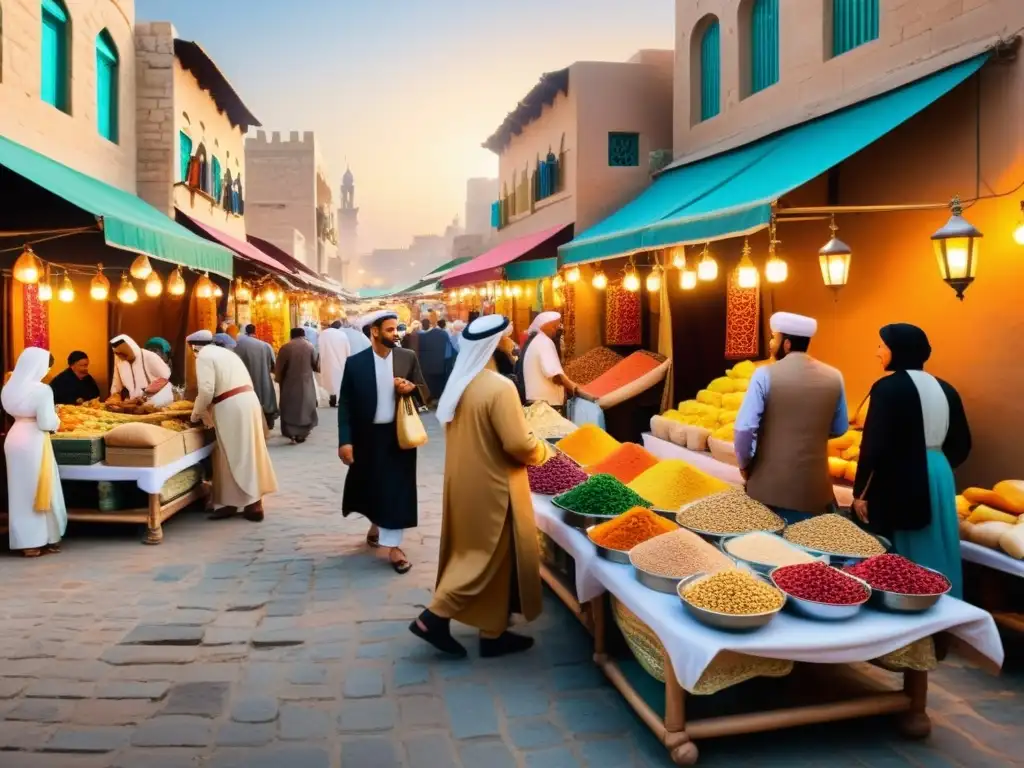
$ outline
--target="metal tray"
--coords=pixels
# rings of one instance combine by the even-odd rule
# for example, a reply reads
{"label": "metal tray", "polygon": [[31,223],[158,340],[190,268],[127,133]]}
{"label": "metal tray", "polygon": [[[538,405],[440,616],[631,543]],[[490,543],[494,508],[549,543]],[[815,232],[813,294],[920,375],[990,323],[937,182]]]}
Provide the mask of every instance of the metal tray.
{"label": "metal tray", "polygon": [[778,588],[787,596],[787,604],[797,613],[812,619],[828,621],[846,620],[856,615],[871,598],[872,589],[865,581],[849,574],[842,574],[861,583],[868,592],[861,602],[847,605],[837,605],[804,599],[788,593],[775,583],[774,572],[779,569],[773,569],[769,575],[772,584]]}
{"label": "metal tray", "polygon": [[[701,623],[714,628],[730,631],[751,631],[759,629],[770,623],[786,604],[788,596],[781,589],[777,590],[782,594],[783,602],[778,609],[769,612],[754,614],[727,614],[698,607],[690,603],[682,594],[685,588],[697,581],[711,575],[706,573],[700,573],[685,578],[677,584],[677,594],[681,602],[686,609],[695,619]],[[754,573],[756,578],[777,589],[768,577],[760,573]]]}
{"label": "metal tray", "polygon": [[563,522],[572,527],[582,531],[594,526],[614,519],[618,515],[604,516],[586,515],[578,513],[563,506],[552,498],[551,504],[561,510]]}
{"label": "metal tray", "polygon": [[947,583],[946,591],[937,594],[923,595],[897,593],[872,588],[870,603],[873,607],[887,611],[901,613],[920,613],[928,610],[936,604],[943,595],[948,594],[953,586],[944,575],[933,569],[925,569],[943,577]]}
{"label": "metal tray", "polygon": [[680,579],[673,577],[665,577],[650,573],[633,565],[630,560],[632,566],[637,580],[643,585],[651,590],[667,594],[678,595],[677,589]]}
{"label": "metal tray", "polygon": [[[865,560],[873,555],[865,555],[841,553],[829,552],[818,550],[792,542],[787,539],[787,542],[808,552],[818,558],[827,558],[827,562],[832,565],[841,568],[844,566],[856,564]],[[892,545],[889,540],[881,536],[868,533],[874,538],[885,548],[886,552],[891,551]]]}
{"label": "metal tray", "polygon": [[[735,534],[723,537],[718,542],[718,547],[723,554],[735,562],[743,565],[755,573],[767,576],[778,566],[759,562],[743,558],[730,552],[727,547],[728,542],[736,538],[747,535],[747,533]],[[773,534],[769,532],[759,531],[770,535],[774,535],[781,539],[788,545],[799,551],[811,554],[804,548],[787,541],[777,534]],[[828,563],[827,559],[823,558],[817,558],[824,562]]]}
{"label": "metal tray", "polygon": [[616,550],[599,545],[591,538],[591,530],[597,526],[589,526],[585,532],[597,551],[597,557],[614,563],[630,565],[629,551]]}

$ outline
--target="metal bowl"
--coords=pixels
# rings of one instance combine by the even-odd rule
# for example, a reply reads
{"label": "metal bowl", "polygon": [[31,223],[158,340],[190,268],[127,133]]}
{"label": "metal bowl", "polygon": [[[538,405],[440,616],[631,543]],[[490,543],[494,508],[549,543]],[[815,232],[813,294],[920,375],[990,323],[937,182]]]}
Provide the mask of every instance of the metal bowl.
{"label": "metal bowl", "polygon": [[720,547],[723,540],[755,532],[776,533],[784,529],[784,525],[776,530],[757,529],[743,532],[726,532],[724,533],[707,531],[684,525],[676,516],[675,521],[680,527],[685,528]]}
{"label": "metal bowl", "polygon": [[595,547],[599,558],[615,563],[629,565],[631,564],[628,551],[617,550],[602,546],[596,543],[591,536],[591,532],[596,526],[591,526],[586,529],[587,537]]}
{"label": "metal bowl", "polygon": [[908,594],[893,592],[872,588],[870,603],[873,607],[883,610],[901,613],[920,613],[926,611],[936,604],[942,596],[947,595],[953,586],[944,575],[933,569],[925,569],[945,578],[947,585],[946,590],[940,593],[923,595],[917,594]]}
{"label": "metal bowl", "polygon": [[676,511],[670,510],[654,507],[652,507],[652,511],[664,518],[674,523],[678,526],[676,519]]}
{"label": "metal bowl", "polygon": [[[739,538],[753,532],[734,534],[721,538],[718,542],[718,546],[722,553],[737,563],[747,567],[750,570],[758,574],[769,575],[775,568],[780,566],[764,563],[743,558],[730,552],[728,548],[728,543],[734,539]],[[788,545],[801,552],[805,552],[809,555],[812,554],[803,548],[782,539]],[[780,535],[762,531],[756,531],[777,536],[781,539]],[[823,559],[824,562],[828,563],[827,559]]]}
{"label": "metal bowl", "polygon": [[[695,606],[683,596],[683,591],[697,581],[712,574],[700,573],[685,578],[677,584],[677,595],[688,612],[699,622],[713,628],[731,631],[751,631],[762,628],[772,621],[785,605],[787,601],[787,596],[785,592],[779,590],[783,597],[783,602],[778,609],[769,612],[754,614],[730,614],[713,611]],[[778,589],[769,578],[756,572],[754,577]]]}
{"label": "metal bowl", "polygon": [[650,589],[659,592],[667,594],[677,594],[677,587],[680,580],[675,577],[668,577],[662,576],[648,572],[638,567],[630,561],[635,573],[637,579],[641,584]]}
{"label": "metal bowl", "polygon": [[849,619],[856,615],[871,598],[872,591],[870,586],[861,579],[846,573],[842,574],[861,583],[867,591],[863,600],[854,604],[838,605],[805,599],[788,593],[775,583],[775,568],[768,574],[773,585],[780,589],[787,597],[787,605],[792,607],[794,611],[806,617],[818,620],[835,621]]}
{"label": "metal bowl", "polygon": [[[829,552],[808,547],[792,542],[787,539],[787,543],[804,550],[816,557],[823,558],[827,558],[826,562],[838,568],[842,568],[848,565],[854,565],[876,555],[866,555],[843,553]],[[881,536],[873,534],[869,534],[874,538],[884,547],[886,552],[891,551],[892,545],[889,540]]]}

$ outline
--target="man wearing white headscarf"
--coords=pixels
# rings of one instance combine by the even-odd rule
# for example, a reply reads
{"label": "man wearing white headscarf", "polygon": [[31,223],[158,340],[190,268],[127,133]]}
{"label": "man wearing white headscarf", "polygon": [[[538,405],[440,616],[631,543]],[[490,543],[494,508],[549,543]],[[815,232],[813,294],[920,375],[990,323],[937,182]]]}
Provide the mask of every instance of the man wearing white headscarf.
{"label": "man wearing white headscarf", "polygon": [[460,348],[459,345],[460,337],[467,324],[461,320],[455,320],[452,324],[450,333],[452,346],[457,354]]}
{"label": "man wearing white headscarf", "polygon": [[348,337],[342,332],[342,322],[338,320],[322,331],[320,335],[320,385],[328,394],[330,407],[336,407],[342,379],[346,362],[351,353],[351,347]]}
{"label": "man wearing white headscarf", "polygon": [[173,401],[173,389],[169,380],[171,373],[169,366],[158,354],[147,349],[141,349],[133,339],[123,334],[111,339],[110,343],[115,359],[110,393],[112,397],[128,400],[144,400],[157,407],[170,405]]}
{"label": "man wearing white headscarf", "polygon": [[480,656],[491,657],[524,651],[533,646],[533,639],[507,632],[511,614],[521,614],[530,621],[542,611],[538,545],[526,466],[538,466],[550,458],[550,447],[530,431],[513,384],[497,372],[494,357],[501,343],[510,343],[511,322],[498,314],[477,318],[464,330],[456,363],[437,408],[437,420],[446,427],[446,452],[441,543],[435,596],[430,606],[409,627],[413,633],[447,654],[463,657],[467,650],[450,635],[451,619],[480,629]]}
{"label": "man wearing white headscarf", "polygon": [[353,317],[349,320],[348,324],[343,326],[341,329],[348,339],[350,347],[349,357],[370,348],[371,344],[369,339],[362,331],[364,323],[362,318]]}
{"label": "man wearing white headscarf", "polygon": [[844,434],[849,427],[844,381],[840,371],[810,357],[807,353],[818,324],[811,318],[780,311],[771,317],[770,326],[773,336],[770,346],[777,362],[757,369],[752,376],[735,422],[735,453],[750,496],[773,509],[790,523],[833,510],[835,500],[828,469],[827,444],[829,439]]}
{"label": "man wearing white headscarf", "polygon": [[53,359],[48,350],[29,346],[21,352],[10,379],[4,386],[0,395],[4,411],[15,420],[4,445],[8,483],[9,545],[11,550],[21,550],[26,557],[36,557],[44,552],[59,552],[59,543],[66,529],[67,517],[57,466],[50,441],[50,433],[56,432],[60,424],[55,408],[52,389],[41,381],[52,365]]}
{"label": "man wearing white headscarf", "polygon": [[562,367],[558,345],[556,340],[560,339],[561,323],[561,313],[550,311],[539,313],[528,330],[528,337],[521,356],[522,373],[518,376],[523,383],[523,396],[527,403],[545,401],[554,408],[559,409],[564,405],[567,392],[571,396],[584,396],[575,382],[568,378]]}

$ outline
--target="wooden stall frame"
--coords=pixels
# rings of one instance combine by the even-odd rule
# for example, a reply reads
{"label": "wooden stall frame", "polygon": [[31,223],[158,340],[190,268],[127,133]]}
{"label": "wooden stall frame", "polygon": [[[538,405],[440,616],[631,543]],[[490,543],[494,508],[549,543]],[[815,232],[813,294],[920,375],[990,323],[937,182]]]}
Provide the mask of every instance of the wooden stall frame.
{"label": "wooden stall frame", "polygon": [[141,543],[148,545],[159,545],[163,539],[163,523],[185,508],[202,499],[208,501],[211,493],[211,487],[209,482],[204,481],[188,492],[164,504],[161,503],[160,494],[148,494],[148,508],[110,512],[102,512],[95,510],[73,509],[66,510],[69,521],[133,524],[141,524],[147,527],[146,534]]}

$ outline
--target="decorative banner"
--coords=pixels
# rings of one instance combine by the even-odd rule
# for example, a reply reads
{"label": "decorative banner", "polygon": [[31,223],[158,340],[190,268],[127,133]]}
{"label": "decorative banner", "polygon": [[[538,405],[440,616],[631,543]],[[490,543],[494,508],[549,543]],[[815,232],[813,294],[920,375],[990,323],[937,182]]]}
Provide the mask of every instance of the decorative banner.
{"label": "decorative banner", "polygon": [[562,312],[564,333],[562,341],[562,348],[563,360],[571,360],[575,355],[576,333],[575,290],[575,285],[565,284],[562,289],[564,300],[564,307]]}
{"label": "decorative banner", "polygon": [[606,309],[605,318],[605,344],[609,346],[624,345],[637,346],[642,343],[641,314],[641,299],[640,292],[631,292],[619,285],[609,284],[605,290]]}
{"label": "decorative banner", "polygon": [[727,292],[725,359],[734,360],[755,358],[759,356],[760,328],[760,295],[759,286],[752,289],[740,288],[737,283],[737,275],[735,270],[730,270],[728,275]]}
{"label": "decorative banner", "polygon": [[38,300],[38,284],[22,284],[23,295],[24,317],[24,346],[49,349],[49,327],[48,304]]}

